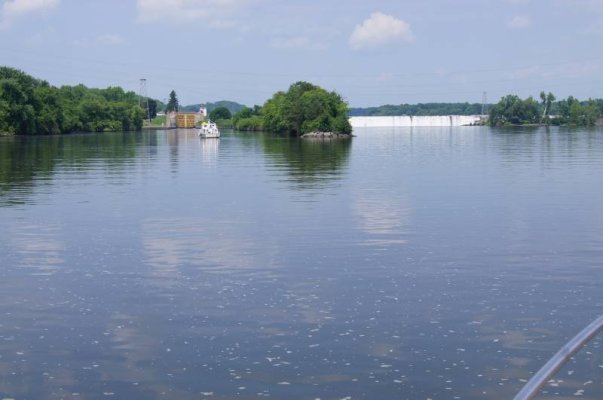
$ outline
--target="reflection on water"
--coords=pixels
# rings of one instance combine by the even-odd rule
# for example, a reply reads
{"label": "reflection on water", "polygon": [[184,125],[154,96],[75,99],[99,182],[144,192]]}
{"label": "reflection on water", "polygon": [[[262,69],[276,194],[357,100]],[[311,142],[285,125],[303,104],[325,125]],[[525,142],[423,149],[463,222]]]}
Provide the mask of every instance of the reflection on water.
{"label": "reflection on water", "polygon": [[255,269],[268,267],[274,250],[268,241],[246,235],[239,225],[217,219],[191,218],[184,219],[158,219],[143,221],[141,229],[141,236],[145,257],[145,264],[151,268],[150,272],[152,277],[158,279],[160,284],[166,284],[173,283],[181,278],[179,270],[194,267],[209,272],[229,273],[244,269]]}
{"label": "reflection on water", "polygon": [[407,206],[404,201],[388,198],[386,194],[363,192],[357,198],[354,206],[361,228],[366,233],[368,238],[364,243],[368,245],[383,246],[388,246],[407,243],[403,236],[406,232],[406,228],[409,224],[410,212],[410,207]]}
{"label": "reflection on water", "polygon": [[[226,131],[220,140],[200,140],[193,130],[0,139],[0,399],[118,398],[137,399],[261,398],[322,399],[510,399],[522,385],[567,339],[602,312],[603,206],[603,130],[467,128],[359,129],[352,141],[310,142]],[[577,355],[546,387],[542,398],[600,398],[603,394],[601,339]]]}
{"label": "reflection on water", "polygon": [[273,137],[269,135],[262,135],[262,142],[266,155],[275,162],[275,167],[280,170],[282,165],[289,176],[288,180],[295,187],[299,189],[307,189],[324,187],[341,176],[343,170],[346,166],[352,144],[351,140],[332,140],[328,141],[312,140],[302,140]]}
{"label": "reflection on water", "polygon": [[201,150],[202,162],[210,166],[217,166],[217,162],[219,149],[220,139],[207,140],[199,139],[199,143]]}
{"label": "reflection on water", "polygon": [[55,273],[59,267],[64,264],[62,253],[65,251],[61,236],[60,228],[56,226],[42,225],[24,225],[17,225],[13,231],[7,232],[11,242],[11,246],[18,256],[17,262],[17,266],[29,270],[28,274],[37,275],[49,275]]}

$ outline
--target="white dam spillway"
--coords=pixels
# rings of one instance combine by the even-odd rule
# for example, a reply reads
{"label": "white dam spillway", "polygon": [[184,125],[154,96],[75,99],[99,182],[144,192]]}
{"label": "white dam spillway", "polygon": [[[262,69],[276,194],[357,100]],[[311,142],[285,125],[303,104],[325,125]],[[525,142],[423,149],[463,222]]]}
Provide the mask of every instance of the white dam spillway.
{"label": "white dam spillway", "polygon": [[362,116],[350,117],[350,122],[353,127],[426,127],[449,126],[456,126],[475,125],[484,117],[480,115],[448,115],[446,116]]}

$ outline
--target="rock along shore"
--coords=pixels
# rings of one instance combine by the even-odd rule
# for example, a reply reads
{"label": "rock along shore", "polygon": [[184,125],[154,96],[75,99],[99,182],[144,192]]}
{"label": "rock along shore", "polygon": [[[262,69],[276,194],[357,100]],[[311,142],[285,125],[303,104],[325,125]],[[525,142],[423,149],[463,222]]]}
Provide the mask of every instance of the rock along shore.
{"label": "rock along shore", "polygon": [[316,132],[311,132],[301,135],[301,138],[308,139],[347,139],[352,137],[352,135],[350,134],[345,134],[333,132],[326,132],[314,131]]}

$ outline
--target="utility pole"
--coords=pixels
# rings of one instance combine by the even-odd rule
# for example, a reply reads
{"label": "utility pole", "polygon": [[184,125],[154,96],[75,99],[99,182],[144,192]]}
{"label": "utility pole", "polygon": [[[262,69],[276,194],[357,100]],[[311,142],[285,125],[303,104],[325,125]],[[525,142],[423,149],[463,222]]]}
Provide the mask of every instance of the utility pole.
{"label": "utility pole", "polygon": [[482,100],[481,113],[482,115],[486,115],[487,113],[487,93],[485,90],[482,95]]}

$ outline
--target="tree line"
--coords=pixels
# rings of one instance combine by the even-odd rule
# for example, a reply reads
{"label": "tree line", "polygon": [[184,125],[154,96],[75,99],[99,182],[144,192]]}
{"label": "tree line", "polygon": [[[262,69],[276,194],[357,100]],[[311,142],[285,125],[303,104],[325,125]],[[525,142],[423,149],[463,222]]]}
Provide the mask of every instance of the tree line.
{"label": "tree line", "polygon": [[120,87],[110,87],[106,89],[92,89],[82,85],[56,87],[16,69],[7,67],[0,67],[0,133],[25,135],[58,134],[80,131],[88,131],[92,132],[140,130],[147,112],[139,105],[139,97],[133,92],[126,92]]}
{"label": "tree line", "polygon": [[419,116],[454,115],[478,115],[482,113],[482,104],[478,103],[466,103],[425,103],[411,104],[389,105],[384,105],[376,107],[360,108],[350,108],[349,116],[396,116],[400,115]]}
{"label": "tree line", "polygon": [[504,96],[498,103],[491,108],[489,115],[490,126],[519,125],[532,124],[588,126],[594,125],[598,119],[603,117],[603,99],[590,99],[586,101],[580,101],[572,96],[555,102],[556,98],[552,93],[540,92],[540,102],[530,96],[526,99],[522,99],[515,95]]}

